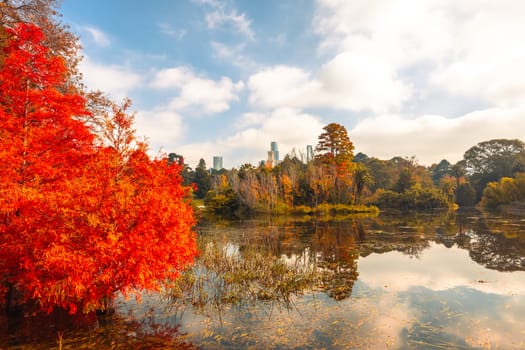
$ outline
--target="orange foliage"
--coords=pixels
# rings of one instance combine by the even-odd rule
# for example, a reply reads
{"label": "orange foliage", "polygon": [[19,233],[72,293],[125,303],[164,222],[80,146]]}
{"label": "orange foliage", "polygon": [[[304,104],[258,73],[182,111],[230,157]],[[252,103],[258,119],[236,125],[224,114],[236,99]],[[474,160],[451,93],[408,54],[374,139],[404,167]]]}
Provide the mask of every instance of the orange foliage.
{"label": "orange foliage", "polygon": [[194,222],[193,212],[186,200],[188,190],[181,185],[180,166],[170,165],[164,160],[151,160],[146,153],[145,145],[135,142],[129,116],[121,112],[108,127],[118,128],[125,137],[119,147],[98,143],[90,130],[79,118],[88,116],[83,98],[74,91],[64,91],[66,72],[64,61],[48,54],[41,31],[33,25],[20,24],[12,32],[13,38],[5,48],[6,58],[0,72],[0,198],[0,297],[5,298],[9,289],[13,289],[22,295],[22,302],[35,301],[47,312],[61,306],[73,313],[80,309],[85,312],[105,307],[103,303],[118,291],[126,293],[132,290],[158,289],[166,279],[177,277],[180,270],[192,262],[196,252],[195,238],[192,229]]}
{"label": "orange foliage", "polygon": [[284,174],[282,175],[281,176],[281,182],[283,190],[283,199],[286,204],[291,207],[293,207],[293,189],[294,191],[293,185],[291,179],[288,175]]}

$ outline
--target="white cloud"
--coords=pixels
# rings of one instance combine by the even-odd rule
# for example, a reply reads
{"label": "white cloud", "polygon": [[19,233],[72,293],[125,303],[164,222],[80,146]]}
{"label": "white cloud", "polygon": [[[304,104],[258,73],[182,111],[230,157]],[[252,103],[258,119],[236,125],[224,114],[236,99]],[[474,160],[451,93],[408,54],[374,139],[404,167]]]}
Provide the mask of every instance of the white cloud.
{"label": "white cloud", "polygon": [[339,55],[323,66],[317,78],[322,88],[319,94],[324,95],[324,104],[328,106],[332,105],[337,108],[352,110],[362,110],[383,111],[396,109],[410,96],[410,87],[398,79],[395,72],[382,60],[378,57],[346,52]]}
{"label": "white cloud", "polygon": [[395,72],[386,64],[375,57],[346,52],[338,55],[321,67],[315,76],[297,67],[283,66],[277,66],[266,69],[251,76],[247,82],[251,93],[250,100],[253,104],[271,108],[288,106],[300,108],[321,107],[345,110],[369,110],[379,112],[397,110],[406,99],[410,96],[411,88],[397,78]]}
{"label": "white cloud", "polygon": [[169,153],[170,150],[174,149],[177,144],[179,139],[183,136],[185,129],[181,115],[167,108],[159,108],[151,110],[145,110],[137,112],[135,122],[137,130],[137,136],[146,138],[150,147],[151,152],[154,155],[161,150]]}
{"label": "white cloud", "polygon": [[363,52],[380,57],[388,61],[389,65],[400,67],[419,61],[440,59],[449,50],[454,49],[453,34],[461,19],[459,6],[450,7],[450,1],[431,0],[422,2],[416,2],[408,0],[380,0],[371,2],[364,0],[351,1],[331,0],[319,0],[314,22],[314,27],[317,33],[321,35],[321,50],[333,49],[337,52]]}
{"label": "white cloud", "polygon": [[315,83],[310,77],[308,73],[299,68],[295,67],[281,65],[272,67],[258,72],[250,77],[247,84],[250,91],[250,103],[270,108],[274,107],[287,106],[298,107],[305,102],[316,88]]}
{"label": "white cloud", "polygon": [[197,75],[188,67],[178,67],[160,70],[154,76],[150,86],[157,89],[177,89],[179,94],[171,100],[170,105],[173,110],[182,111],[187,111],[190,109],[197,113],[210,114],[223,112],[229,109],[231,102],[238,100],[238,93],[245,87],[242,81],[235,83],[229,78],[223,77],[216,81],[205,78]]}
{"label": "white cloud", "polygon": [[246,127],[238,130],[230,136],[214,140],[186,145],[178,148],[179,152],[185,156],[190,167],[196,165],[201,157],[209,164],[213,156],[219,155],[223,156],[225,167],[236,167],[247,162],[257,166],[259,161],[267,159],[267,152],[270,148],[270,141],[277,141],[281,159],[293,149],[297,151],[304,150],[308,144],[315,144],[318,136],[322,131],[323,124],[318,117],[304,113],[294,109],[279,109],[269,114],[247,113],[241,119]]}
{"label": "white cloud", "polygon": [[415,155],[422,164],[429,165],[444,159],[454,162],[462,159],[464,152],[479,142],[497,138],[523,138],[523,130],[525,130],[525,108],[494,108],[490,109],[472,112],[457,118],[452,119],[436,115],[427,115],[411,119],[398,115],[383,115],[362,120],[353,129],[349,131],[349,135],[358,150],[369,155],[385,159],[389,159],[394,156],[410,156]]}
{"label": "white cloud", "polygon": [[472,96],[481,96],[496,105],[505,106],[523,105],[523,101],[525,97],[525,69],[523,65],[525,58],[525,48],[519,44],[525,35],[525,23],[522,15],[525,10],[525,3],[517,1],[504,1],[497,4],[490,2],[469,2],[471,14],[458,29],[455,41],[460,49],[455,50],[460,53],[437,68],[431,75],[431,81],[440,87],[454,93]]}
{"label": "white cloud", "polygon": [[251,27],[251,20],[247,17],[245,13],[238,13],[238,11],[226,2],[211,0],[194,0],[195,3],[211,7],[211,11],[206,14],[206,20],[208,28],[213,29],[219,28],[225,26],[232,26],[235,31],[241,33],[249,39],[253,40],[255,36]]}
{"label": "white cloud", "polygon": [[244,35],[250,39],[254,39],[254,34],[251,28],[251,21],[247,18],[245,14],[239,14],[235,11],[229,12],[225,12],[218,10],[210,13],[206,15],[206,19],[208,27],[212,29],[219,27],[225,23],[231,23],[234,28]]}
{"label": "white cloud", "polygon": [[[522,14],[525,10],[525,3],[511,0],[498,2],[466,0],[460,2],[449,0],[410,1],[406,0],[392,1],[388,0],[368,1],[318,0],[314,26],[321,39],[320,50],[338,53],[349,53],[375,57],[376,61],[387,65],[396,74],[404,74],[404,79],[414,79],[407,70],[418,70],[423,72],[419,78],[427,89],[438,88],[460,96],[483,98],[497,106],[513,106],[521,104],[525,96],[525,69],[522,63],[525,58],[525,48],[519,44],[525,35],[525,23],[522,19]],[[372,61],[370,65],[372,72],[375,65]]]}
{"label": "white cloud", "polygon": [[97,28],[90,26],[83,26],[81,30],[89,34],[90,38],[97,46],[104,47],[108,47],[111,43],[107,35],[101,30]]}
{"label": "white cloud", "polygon": [[176,68],[170,68],[161,70],[156,73],[150,85],[152,87],[158,89],[164,89],[179,88],[183,86],[186,81],[193,79],[194,74],[190,68],[186,67],[178,67]]}
{"label": "white cloud", "polygon": [[141,75],[126,67],[117,65],[107,65],[95,62],[85,55],[79,66],[83,76],[83,80],[87,87],[93,90],[100,90],[108,94],[113,98],[119,100],[128,96],[130,91],[140,86],[142,81]]}
{"label": "white cloud", "polygon": [[247,112],[249,113],[245,113],[239,118],[235,121],[234,125],[236,129],[243,129],[247,127],[256,126],[261,125],[264,120],[267,116],[263,113]]}
{"label": "white cloud", "polygon": [[311,144],[316,142],[318,136],[322,131],[323,124],[318,117],[290,108],[282,108],[274,111],[263,122],[260,131],[274,141],[278,142],[280,146],[280,151],[285,153],[289,152],[293,148],[305,148],[307,144]]}

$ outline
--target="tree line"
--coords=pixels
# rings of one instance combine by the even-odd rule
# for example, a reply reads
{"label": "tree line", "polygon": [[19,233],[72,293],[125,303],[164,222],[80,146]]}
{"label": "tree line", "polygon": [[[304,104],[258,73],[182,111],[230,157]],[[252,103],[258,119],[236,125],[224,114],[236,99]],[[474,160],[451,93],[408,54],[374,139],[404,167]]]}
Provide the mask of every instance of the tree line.
{"label": "tree line", "polygon": [[394,157],[388,160],[383,160],[360,153],[354,154],[354,147],[344,126],[336,123],[329,123],[319,137],[314,159],[305,163],[294,154],[286,155],[283,161],[271,168],[264,165],[243,164],[237,169],[208,170],[202,158],[194,171],[186,165],[182,173],[187,185],[194,185],[194,198],[204,199],[207,209],[216,213],[239,214],[254,212],[272,212],[276,213],[307,212],[321,206],[355,208],[358,212],[364,206],[376,206],[383,209],[418,210],[465,207],[481,204],[484,208],[493,208],[501,205],[525,200],[525,145],[521,140],[498,139],[481,142],[466,151],[462,160],[454,164],[445,159],[428,167],[419,164],[415,157]]}

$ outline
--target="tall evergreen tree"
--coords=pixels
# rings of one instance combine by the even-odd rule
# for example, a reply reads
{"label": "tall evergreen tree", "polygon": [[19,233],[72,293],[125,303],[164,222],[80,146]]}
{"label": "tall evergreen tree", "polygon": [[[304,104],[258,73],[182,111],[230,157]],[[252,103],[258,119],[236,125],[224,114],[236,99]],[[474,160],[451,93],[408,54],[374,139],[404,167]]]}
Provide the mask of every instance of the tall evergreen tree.
{"label": "tall evergreen tree", "polygon": [[195,169],[194,181],[197,187],[195,194],[196,197],[201,199],[205,197],[207,193],[210,189],[211,180],[211,176],[209,172],[206,167],[206,163],[205,163],[204,159],[200,159],[199,163]]}

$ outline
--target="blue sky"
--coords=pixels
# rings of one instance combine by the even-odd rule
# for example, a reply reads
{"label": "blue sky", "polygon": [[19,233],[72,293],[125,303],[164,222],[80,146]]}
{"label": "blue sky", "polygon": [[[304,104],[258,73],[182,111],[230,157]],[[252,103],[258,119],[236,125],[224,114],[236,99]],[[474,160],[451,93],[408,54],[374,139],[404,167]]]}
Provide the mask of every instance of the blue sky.
{"label": "blue sky", "polygon": [[82,40],[84,59],[80,67],[88,88],[103,90],[118,101],[126,96],[132,99],[138,133],[148,138],[153,155],[160,151],[181,153],[193,168],[202,157],[210,167],[213,156],[222,155],[226,168],[237,167],[244,163],[256,164],[265,157],[271,141],[278,141],[280,154],[305,152],[306,144],[315,145],[324,125],[334,121],[345,126],[358,152],[385,159],[395,156],[416,156],[420,163],[429,165],[445,158],[452,162],[459,160],[467,149],[479,142],[495,138],[525,138],[525,49],[521,42],[525,34],[525,24],[522,19],[525,8],[523,1],[429,0],[425,1],[391,0],[281,0],[250,1],[216,0],[88,1],[64,0],[61,9],[63,19]]}

